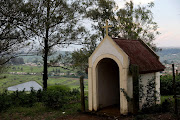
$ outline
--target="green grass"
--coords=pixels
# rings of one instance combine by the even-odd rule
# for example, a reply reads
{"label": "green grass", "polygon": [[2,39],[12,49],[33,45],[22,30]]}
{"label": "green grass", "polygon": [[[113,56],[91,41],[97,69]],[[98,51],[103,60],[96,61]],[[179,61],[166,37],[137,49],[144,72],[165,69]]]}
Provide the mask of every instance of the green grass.
{"label": "green grass", "polygon": [[[17,65],[15,66],[11,66],[8,71],[7,73],[3,74],[0,75],[0,92],[1,92],[5,89],[11,86],[17,85],[23,83],[30,81],[36,81],[38,83],[42,86],[43,86],[42,76],[41,74],[33,75],[23,75],[9,74],[9,72],[22,72],[31,73],[31,70],[34,73],[41,73],[42,71],[42,67],[38,66],[32,66],[34,67],[22,65]],[[48,85],[58,85],[56,84],[62,85],[66,85],[72,89],[75,88],[79,88],[79,78],[70,78],[57,76],[55,77],[49,77],[48,80]],[[58,69],[60,69],[60,72],[66,72],[70,70],[68,70],[58,67],[49,67],[48,72]],[[88,83],[87,79],[84,80],[85,90],[88,90]],[[21,71],[21,68],[23,68],[23,71]],[[11,68],[16,68],[16,70]],[[71,72],[75,72],[73,71],[71,71]],[[5,75],[5,79],[4,77]]]}
{"label": "green grass", "polygon": [[36,104],[32,107],[27,108],[25,107],[21,107],[11,108],[6,111],[0,113],[0,119],[7,120],[14,119],[12,120],[27,119],[32,119],[32,120],[34,119],[39,120],[37,119],[50,120],[55,119],[65,116],[75,114],[79,112],[77,111],[79,111],[81,107],[80,108],[80,103],[68,104],[63,108],[58,110],[53,110],[55,109],[46,108],[42,103],[38,103]]}
{"label": "green grass", "polygon": [[[42,73],[43,69],[43,67],[41,66],[34,66],[20,65],[13,65],[15,66],[10,66],[8,72],[21,72],[32,73],[30,72],[37,73]],[[63,69],[62,67],[49,67],[48,70],[50,72],[54,70],[55,72],[57,68],[58,71],[59,69],[61,73],[65,73],[64,72],[66,73],[68,71],[74,72],[71,68],[67,69]]]}
{"label": "green grass", "polygon": [[173,96],[171,95],[169,96],[161,96],[161,103],[162,103],[167,99],[173,99]]}
{"label": "green grass", "polygon": [[[17,75],[5,74],[6,76],[6,78],[0,79],[0,92],[2,92],[4,88],[5,89],[11,86],[17,85],[25,82],[31,81],[35,81],[41,85],[42,87],[42,76],[38,75]],[[54,78],[50,77],[49,76],[48,83],[49,86],[54,85],[66,85],[72,89],[73,88],[79,88],[80,84],[79,86],[79,80],[78,78],[74,78],[58,77]],[[88,80],[86,79],[84,80],[85,90],[87,90],[88,89],[87,84]]]}

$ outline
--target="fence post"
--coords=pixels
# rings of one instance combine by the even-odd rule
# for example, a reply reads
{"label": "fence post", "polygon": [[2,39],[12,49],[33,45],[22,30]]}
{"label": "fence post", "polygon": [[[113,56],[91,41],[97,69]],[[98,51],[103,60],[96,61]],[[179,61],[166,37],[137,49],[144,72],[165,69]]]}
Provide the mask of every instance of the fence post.
{"label": "fence post", "polygon": [[172,64],[172,68],[173,78],[173,88],[174,96],[173,97],[175,101],[174,106],[175,111],[173,112],[176,114],[178,114],[177,106],[177,102],[176,91],[176,86],[175,73],[174,64]]}
{"label": "fence post", "polygon": [[85,104],[84,91],[84,76],[81,76],[80,79],[80,84],[81,98],[81,111],[84,112],[85,112]]}

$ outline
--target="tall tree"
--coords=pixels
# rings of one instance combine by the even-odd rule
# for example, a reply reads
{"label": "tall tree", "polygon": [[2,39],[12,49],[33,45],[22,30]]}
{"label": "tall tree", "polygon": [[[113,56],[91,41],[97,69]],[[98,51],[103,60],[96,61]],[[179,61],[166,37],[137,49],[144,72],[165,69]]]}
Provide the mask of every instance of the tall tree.
{"label": "tall tree", "polygon": [[115,15],[114,9],[115,10],[116,8],[114,7],[117,7],[114,1],[115,0],[85,0],[83,1],[86,6],[85,16],[83,17],[90,19],[88,20],[92,21],[91,30],[96,32],[89,32],[89,37],[84,42],[88,44],[84,44],[82,49],[76,50],[70,55],[72,55],[71,62],[74,65],[72,66],[78,69],[84,73],[86,69],[87,72],[88,64],[88,59],[89,57],[93,52],[97,46],[98,43],[103,39],[105,35],[105,31],[104,28],[101,27],[104,26],[106,18],[107,19],[112,19]]}
{"label": "tall tree", "polygon": [[47,61],[48,63],[48,56],[52,55],[52,54],[57,47],[62,47],[66,45],[73,44],[81,44],[77,41],[85,35],[86,34],[82,34],[84,31],[83,27],[80,27],[80,24],[78,24],[78,20],[80,16],[79,12],[80,8],[78,8],[78,1],[64,0],[29,0],[28,2],[31,7],[32,7],[31,15],[34,19],[33,20],[34,25],[30,26],[31,31],[35,34],[36,38],[39,43],[40,47],[38,47],[39,53],[41,53],[43,58],[44,65],[43,66],[43,87],[46,91],[47,86],[47,82],[48,76],[47,77],[48,72],[47,70],[48,66]]}
{"label": "tall tree", "polygon": [[72,53],[72,60],[74,60],[74,64],[77,65],[81,65],[82,63],[87,67],[88,58],[92,53],[95,49],[99,41],[103,39],[105,34],[104,28],[101,27],[104,26],[106,18],[107,20],[108,18],[110,22],[113,26],[109,31],[109,35],[115,37],[119,37],[127,39],[140,39],[142,40],[155,50],[157,50],[156,46],[152,43],[155,38],[159,33],[157,30],[158,26],[156,22],[153,21],[153,15],[150,9],[154,6],[154,3],[149,3],[148,5],[144,6],[141,5],[135,6],[132,1],[128,2],[127,1],[125,5],[123,8],[119,9],[114,0],[97,0],[89,1],[87,0],[86,6],[87,5],[86,17],[90,18],[91,21],[93,21],[92,28],[92,30],[97,31],[92,33],[94,34],[86,40],[88,44],[83,46],[83,49],[77,50]]}
{"label": "tall tree", "polygon": [[27,40],[31,35],[24,25],[24,24],[28,25],[30,24],[29,20],[30,20],[28,16],[26,11],[24,11],[27,5],[23,0],[1,0],[0,3],[0,44],[0,67],[3,71],[5,65],[10,59],[15,57],[21,48],[22,48],[27,45],[28,45],[28,41]]}
{"label": "tall tree", "polygon": [[154,7],[154,3],[152,2],[147,5],[142,6],[142,5],[135,6],[131,0],[130,2],[126,2],[125,7],[118,10],[115,17],[112,19],[114,27],[114,28],[111,29],[111,35],[118,36],[122,38],[129,39],[138,39],[142,40],[155,50],[156,50],[156,46],[153,44],[153,40],[155,40],[156,35],[160,34],[159,33],[157,30],[158,26],[156,22],[153,21],[153,13],[151,12],[151,8]]}
{"label": "tall tree", "polygon": [[126,3],[124,7],[119,9],[114,0],[94,0],[94,1],[87,4],[87,12],[86,17],[90,18],[94,23],[92,26],[93,30],[97,31],[96,33],[100,34],[100,38],[101,40],[104,36],[104,29],[101,27],[103,26],[106,19],[109,19],[110,22],[113,26],[114,27],[109,29],[109,35],[115,37],[119,37],[127,39],[141,39],[151,47],[156,48],[154,44],[153,45],[153,41],[155,38],[159,33],[157,30],[158,26],[156,22],[153,21],[153,13],[151,12],[151,8],[154,7],[154,3],[152,2],[146,5],[142,5],[140,4],[136,6],[134,5],[132,1]]}
{"label": "tall tree", "polygon": [[85,16],[91,19],[94,23],[92,25],[92,30],[94,30],[98,32],[95,34],[99,35],[100,39],[103,39],[105,35],[104,30],[105,29],[101,27],[104,26],[106,18],[107,19],[111,19],[115,16],[115,12],[114,11],[117,7],[117,6],[114,1],[115,0],[94,0],[86,3],[87,7]]}

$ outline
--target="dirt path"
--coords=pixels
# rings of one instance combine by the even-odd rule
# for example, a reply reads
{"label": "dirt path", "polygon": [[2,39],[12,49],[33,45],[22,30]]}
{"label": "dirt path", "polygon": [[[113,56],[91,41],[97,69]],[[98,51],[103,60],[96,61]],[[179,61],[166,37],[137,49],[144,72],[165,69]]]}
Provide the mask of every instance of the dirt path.
{"label": "dirt path", "polygon": [[77,115],[71,116],[67,116],[62,118],[56,119],[59,120],[120,120],[118,119],[123,120],[133,120],[132,117],[119,117],[109,116],[103,115],[105,116],[100,115],[90,114],[79,114]]}
{"label": "dirt path", "polygon": [[169,113],[161,114],[151,114],[138,116],[134,117],[136,116],[121,116],[117,117],[104,115],[103,117],[103,115],[89,114],[85,113],[87,114],[79,114],[72,116],[68,116],[61,118],[56,119],[59,120],[180,120],[179,118],[175,118],[175,116]]}

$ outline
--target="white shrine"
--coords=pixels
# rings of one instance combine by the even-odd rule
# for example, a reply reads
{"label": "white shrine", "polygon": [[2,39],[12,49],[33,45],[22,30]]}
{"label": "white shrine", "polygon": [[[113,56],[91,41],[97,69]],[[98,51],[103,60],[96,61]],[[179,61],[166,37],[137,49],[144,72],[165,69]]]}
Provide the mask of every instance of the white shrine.
{"label": "white shrine", "polygon": [[[89,58],[88,79],[88,101],[90,111],[97,111],[102,108],[113,105],[118,105],[121,114],[126,114],[133,111],[132,103],[129,102],[124,94],[120,89],[124,90],[130,98],[133,98],[133,80],[132,75],[130,71],[130,65],[139,65],[139,73],[141,77],[142,84],[146,85],[149,79],[155,76],[156,87],[156,91],[160,92],[160,71],[163,71],[165,67],[160,63],[159,58],[152,49],[147,46],[143,41],[139,40],[130,40],[115,38],[114,39],[108,36],[108,24],[106,21],[106,35],[105,37],[98,46],[93,53]],[[159,101],[160,103],[160,95],[158,96]],[[142,104],[144,103],[140,103],[140,105]]]}

